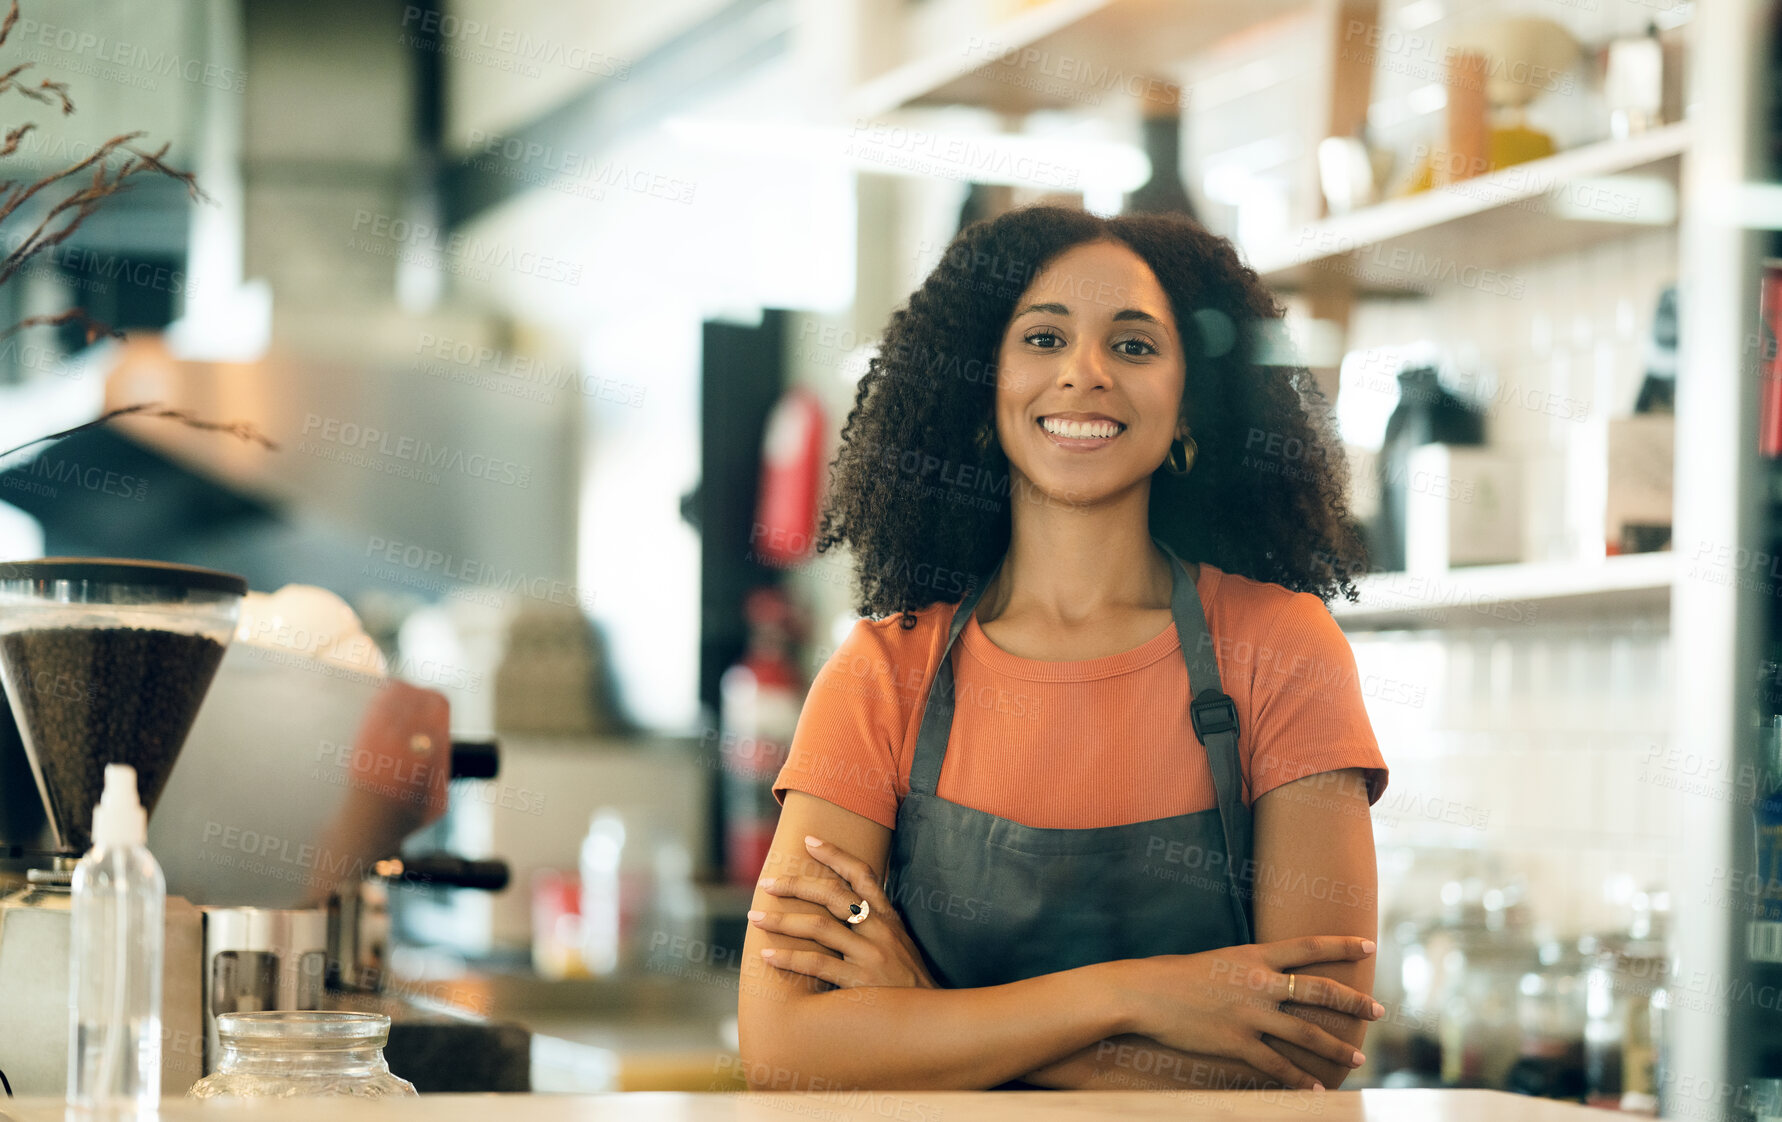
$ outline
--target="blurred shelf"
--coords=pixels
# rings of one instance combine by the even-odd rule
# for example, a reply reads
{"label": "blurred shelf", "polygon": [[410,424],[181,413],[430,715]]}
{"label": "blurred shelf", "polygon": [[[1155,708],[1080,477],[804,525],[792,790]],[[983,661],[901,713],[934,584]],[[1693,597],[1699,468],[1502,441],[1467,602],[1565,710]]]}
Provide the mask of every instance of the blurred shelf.
{"label": "blurred shelf", "polygon": [[1554,620],[1662,615],[1668,611],[1672,582],[1676,572],[1675,554],[1668,551],[1607,557],[1599,564],[1535,563],[1470,567],[1427,576],[1398,573],[1371,574],[1356,581],[1361,599],[1354,603],[1339,599],[1331,605],[1332,615],[1345,630],[1472,628],[1538,623]]}
{"label": "blurred shelf", "polygon": [[955,34],[948,46],[930,50],[858,85],[846,100],[848,116],[870,117],[914,105],[973,105],[1015,114],[1047,109],[1088,109],[1132,97],[1125,83],[1170,78],[1174,67],[1217,41],[1310,6],[1308,0],[1045,0],[1010,18],[971,32]]}
{"label": "blurred shelf", "polygon": [[1245,255],[1264,282],[1281,291],[1302,288],[1322,274],[1374,294],[1421,294],[1443,284],[1455,284],[1497,295],[1515,295],[1516,279],[1497,269],[1506,264],[1579,249],[1628,234],[1633,229],[1675,227],[1681,158],[1689,146],[1690,125],[1682,121],[1622,140],[1604,141],[1307,225]]}

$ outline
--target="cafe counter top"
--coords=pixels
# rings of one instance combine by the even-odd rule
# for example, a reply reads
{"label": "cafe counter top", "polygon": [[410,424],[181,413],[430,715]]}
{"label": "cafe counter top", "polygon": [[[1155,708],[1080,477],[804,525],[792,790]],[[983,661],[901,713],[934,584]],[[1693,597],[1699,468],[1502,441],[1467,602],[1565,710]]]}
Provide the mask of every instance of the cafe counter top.
{"label": "cafe counter top", "polygon": [[[941,1122],[945,1119],[998,1122],[1101,1120],[1110,1117],[1172,1119],[1206,1116],[1239,1122],[1300,1122],[1311,1117],[1324,1122],[1599,1122],[1604,1114],[1576,1105],[1481,1090],[1368,1090],[1350,1092],[1134,1091],[1092,1092],[914,1092],[860,1091],[700,1093],[645,1092],[592,1095],[436,1095],[390,1100],[330,1099],[322,1112],[316,1099],[266,1100],[238,1104],[165,1099],[157,1122],[216,1122],[237,1117],[269,1122],[426,1119],[430,1122],[484,1122],[495,1118],[523,1122],[783,1122],[798,1118],[845,1122]],[[64,1122],[64,1105],[57,1099],[0,1100],[0,1119],[9,1122]]]}

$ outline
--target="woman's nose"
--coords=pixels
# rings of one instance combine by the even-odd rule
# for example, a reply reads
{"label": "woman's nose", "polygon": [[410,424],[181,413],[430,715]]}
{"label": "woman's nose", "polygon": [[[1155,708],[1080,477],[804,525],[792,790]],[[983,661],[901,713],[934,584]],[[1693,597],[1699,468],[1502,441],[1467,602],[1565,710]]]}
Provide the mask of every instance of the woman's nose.
{"label": "woman's nose", "polygon": [[1106,357],[1097,348],[1077,348],[1059,367],[1058,386],[1084,387],[1107,386],[1111,384],[1111,377]]}

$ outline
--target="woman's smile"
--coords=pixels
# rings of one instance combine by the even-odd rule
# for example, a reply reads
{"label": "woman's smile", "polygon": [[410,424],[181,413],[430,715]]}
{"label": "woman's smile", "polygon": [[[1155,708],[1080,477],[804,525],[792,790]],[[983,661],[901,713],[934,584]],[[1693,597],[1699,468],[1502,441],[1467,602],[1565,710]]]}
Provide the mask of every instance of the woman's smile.
{"label": "woman's smile", "polygon": [[1052,444],[1067,452],[1086,452],[1098,450],[1111,444],[1127,429],[1125,425],[1100,415],[1084,416],[1060,413],[1043,416],[1036,419],[1036,423]]}

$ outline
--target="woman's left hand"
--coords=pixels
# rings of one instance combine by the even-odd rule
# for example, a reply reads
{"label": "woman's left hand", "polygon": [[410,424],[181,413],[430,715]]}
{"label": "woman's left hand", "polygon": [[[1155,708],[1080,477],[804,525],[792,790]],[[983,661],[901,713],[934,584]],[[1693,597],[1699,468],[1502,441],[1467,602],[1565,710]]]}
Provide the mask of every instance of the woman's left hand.
{"label": "woman's left hand", "polygon": [[[813,941],[835,952],[839,958],[813,951],[773,950],[763,960],[776,968],[821,979],[841,988],[872,986],[939,988],[926,969],[923,957],[867,863],[829,843],[806,838],[808,852],[836,875],[763,877],[759,883],[771,895],[801,899],[822,906],[828,914],[751,910],[748,920],[761,929]],[[853,906],[864,901],[869,914],[857,924],[846,923]]]}

